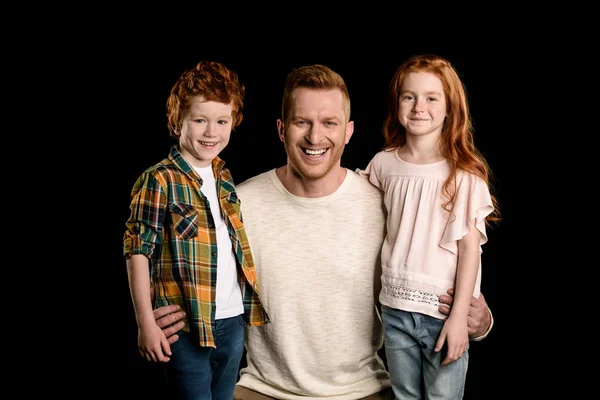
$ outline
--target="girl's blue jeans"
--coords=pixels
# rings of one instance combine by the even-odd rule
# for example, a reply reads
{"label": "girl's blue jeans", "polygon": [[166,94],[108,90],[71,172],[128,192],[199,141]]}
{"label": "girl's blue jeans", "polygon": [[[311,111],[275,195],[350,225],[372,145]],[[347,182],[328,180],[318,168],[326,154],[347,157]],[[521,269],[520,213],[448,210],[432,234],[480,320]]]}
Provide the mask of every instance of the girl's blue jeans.
{"label": "girl's blue jeans", "polygon": [[468,351],[456,361],[442,368],[441,363],[445,357],[444,348],[439,352],[434,352],[435,345],[444,324],[443,320],[415,312],[407,312],[382,305],[382,316],[385,332],[385,351],[388,367],[391,377],[392,388],[397,399],[428,399],[432,400],[447,399],[463,399],[468,363]]}

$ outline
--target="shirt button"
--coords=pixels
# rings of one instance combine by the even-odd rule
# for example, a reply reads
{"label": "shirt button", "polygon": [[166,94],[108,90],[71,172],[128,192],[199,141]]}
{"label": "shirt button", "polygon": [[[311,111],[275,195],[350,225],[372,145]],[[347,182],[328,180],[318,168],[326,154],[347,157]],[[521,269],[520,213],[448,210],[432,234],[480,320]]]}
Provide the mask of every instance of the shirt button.
{"label": "shirt button", "polygon": [[216,286],[216,281],[213,281],[212,284],[212,286]]}
{"label": "shirt button", "polygon": [[214,250],[211,252],[212,256],[216,256],[217,253],[216,250]]}

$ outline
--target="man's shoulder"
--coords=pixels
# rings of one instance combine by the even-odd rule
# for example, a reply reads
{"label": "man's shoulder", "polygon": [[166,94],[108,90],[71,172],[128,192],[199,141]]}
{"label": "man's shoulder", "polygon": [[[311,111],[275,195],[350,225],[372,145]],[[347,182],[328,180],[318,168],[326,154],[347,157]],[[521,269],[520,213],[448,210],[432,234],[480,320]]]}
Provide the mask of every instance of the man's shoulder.
{"label": "man's shoulder", "polygon": [[355,171],[348,169],[348,177],[352,186],[357,190],[375,198],[381,198],[381,191],[376,187],[372,184],[369,181],[366,177],[361,175]]}
{"label": "man's shoulder", "polygon": [[236,190],[241,193],[256,190],[272,180],[270,176],[273,170],[270,170],[251,177],[236,185]]}

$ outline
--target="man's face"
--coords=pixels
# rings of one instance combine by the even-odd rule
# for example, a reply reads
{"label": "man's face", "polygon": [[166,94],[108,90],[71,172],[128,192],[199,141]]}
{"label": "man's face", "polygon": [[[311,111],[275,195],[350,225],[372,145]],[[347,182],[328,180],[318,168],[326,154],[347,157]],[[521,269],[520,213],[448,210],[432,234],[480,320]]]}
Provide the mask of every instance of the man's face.
{"label": "man's face", "polygon": [[342,153],[353,132],[353,122],[349,122],[345,111],[343,96],[339,89],[320,89],[300,88],[293,91],[290,110],[286,116],[285,126],[280,119],[278,125],[280,138],[284,143],[288,158],[288,166],[299,176],[304,179],[314,180],[323,178],[336,167],[340,167]]}

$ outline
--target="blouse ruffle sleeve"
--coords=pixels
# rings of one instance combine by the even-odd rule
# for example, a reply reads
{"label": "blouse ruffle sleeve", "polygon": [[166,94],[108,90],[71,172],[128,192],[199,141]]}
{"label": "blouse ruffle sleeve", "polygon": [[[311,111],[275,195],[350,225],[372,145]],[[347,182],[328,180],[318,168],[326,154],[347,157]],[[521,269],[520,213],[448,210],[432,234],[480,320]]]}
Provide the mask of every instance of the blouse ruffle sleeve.
{"label": "blouse ruffle sleeve", "polygon": [[458,176],[458,186],[456,198],[452,215],[448,216],[449,220],[447,224],[439,244],[443,248],[458,256],[458,241],[464,237],[469,232],[470,226],[470,222],[475,219],[475,227],[480,233],[480,245],[479,252],[482,252],[481,245],[485,244],[488,240],[486,232],[485,219],[493,210],[493,205],[488,187],[482,179],[472,174],[464,173]]}
{"label": "blouse ruffle sleeve", "polygon": [[368,179],[370,183],[377,187],[381,189],[382,188],[381,183],[378,177],[379,176],[378,172],[377,163],[377,154],[367,165],[366,169],[362,170],[358,168],[354,171],[359,175]]}
{"label": "blouse ruffle sleeve", "polygon": [[355,172],[361,176],[367,178],[368,180],[371,172],[371,168],[372,160],[367,166],[365,169],[356,168]]}

